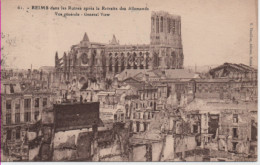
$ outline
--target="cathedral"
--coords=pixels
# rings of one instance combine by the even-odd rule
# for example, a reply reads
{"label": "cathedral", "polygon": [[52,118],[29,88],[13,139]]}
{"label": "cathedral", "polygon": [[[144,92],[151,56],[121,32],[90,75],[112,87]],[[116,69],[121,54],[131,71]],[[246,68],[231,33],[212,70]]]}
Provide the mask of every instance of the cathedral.
{"label": "cathedral", "polygon": [[87,79],[92,78],[99,79],[112,78],[117,74],[126,69],[160,69],[164,70],[169,69],[183,69],[183,59],[184,59],[181,35],[181,17],[167,13],[168,12],[159,11],[161,12],[152,12],[151,17],[151,23],[150,44],[142,45],[120,45],[114,34],[112,39],[108,44],[91,42],[86,32],[83,38],[78,45],[71,45],[71,49],[68,53],[64,53],[61,58],[56,51],[55,60],[55,70],[56,78],[64,82],[69,82],[74,79],[80,81],[81,78]]}

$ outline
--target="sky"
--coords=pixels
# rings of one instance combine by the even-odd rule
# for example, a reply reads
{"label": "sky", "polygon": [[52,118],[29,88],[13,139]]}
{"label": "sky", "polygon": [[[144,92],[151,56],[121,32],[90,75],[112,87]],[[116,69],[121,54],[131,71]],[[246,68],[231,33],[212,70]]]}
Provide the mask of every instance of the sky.
{"label": "sky", "polygon": [[[1,17],[2,21],[1,28],[5,38],[2,37],[1,47],[4,47],[3,53],[7,54],[7,63],[10,67],[28,69],[32,63],[33,68],[38,68],[42,66],[54,66],[55,51],[58,51],[60,58],[64,52],[68,52],[71,46],[79,43],[82,39],[86,31],[91,42],[109,43],[114,33],[121,44],[150,44],[151,14],[152,11],[164,11],[181,16],[182,22],[182,37],[184,56],[184,66],[220,65],[226,62],[249,64],[250,48],[250,44],[252,44],[253,65],[257,65],[257,5],[256,0],[149,0],[79,0],[74,2],[73,0],[28,0],[24,1],[18,0],[2,0],[2,13]],[[149,11],[87,11],[90,13],[109,13],[111,16],[101,16],[97,17],[85,16],[76,16],[66,17],[56,16],[54,10],[31,10],[32,6],[38,5],[44,5],[50,7],[70,6],[81,7],[122,7],[148,7]],[[70,10],[64,11],[57,11],[61,13],[67,12],[84,14],[84,11],[74,11]],[[250,27],[252,32],[252,41],[250,41]],[[7,41],[13,41],[11,45]],[[23,10],[17,7],[22,6]]]}

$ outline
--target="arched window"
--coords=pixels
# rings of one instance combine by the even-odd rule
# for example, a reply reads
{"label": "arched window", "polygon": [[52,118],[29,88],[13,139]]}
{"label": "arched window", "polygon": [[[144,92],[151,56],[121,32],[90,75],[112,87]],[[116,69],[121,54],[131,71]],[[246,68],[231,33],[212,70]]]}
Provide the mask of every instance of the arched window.
{"label": "arched window", "polygon": [[142,52],[140,52],[139,54],[139,58],[140,62],[139,60],[140,69],[144,69],[143,63],[144,59]]}
{"label": "arched window", "polygon": [[112,72],[112,53],[110,53],[109,56],[109,71]]}
{"label": "arched window", "polygon": [[83,64],[88,64],[89,61],[88,56],[86,53],[83,53],[81,56],[81,60]]}
{"label": "arched window", "polygon": [[129,52],[127,54],[127,59],[128,57],[127,62],[127,69],[130,69],[131,67],[130,63],[131,59],[131,56]]}
{"label": "arched window", "polygon": [[155,24],[154,18],[152,16],[151,22],[152,26],[151,24],[152,30],[152,32],[154,32]]}
{"label": "arched window", "polygon": [[175,20],[174,19],[172,24],[173,24],[172,32],[174,35],[175,31],[175,27],[176,28],[175,24]]}
{"label": "arched window", "polygon": [[181,35],[181,22],[179,22],[179,35]]}
{"label": "arched window", "polygon": [[115,73],[116,73],[119,71],[118,64],[119,66],[118,61],[118,57],[116,52],[115,57]]}
{"label": "arched window", "polygon": [[157,16],[156,21],[156,33],[159,33],[159,18]]}
{"label": "arched window", "polygon": [[137,69],[137,62],[136,64],[137,60],[137,56],[135,52],[134,51],[133,57],[134,69]]}
{"label": "arched window", "polygon": [[171,63],[172,67],[172,68],[176,68],[176,55],[174,51],[171,53],[172,65]]}
{"label": "arched window", "polygon": [[147,129],[147,123],[144,123],[144,133]]}
{"label": "arched window", "polygon": [[139,132],[140,130],[140,122],[136,122],[136,131]]}
{"label": "arched window", "polygon": [[159,60],[158,53],[156,52],[153,53],[153,59],[154,57],[153,62],[154,67],[158,67],[159,65]]}
{"label": "arched window", "polygon": [[146,52],[146,59],[145,64],[146,62],[146,68],[144,69],[148,69],[149,67],[149,60],[150,56],[149,58],[149,52]]}
{"label": "arched window", "polygon": [[124,54],[123,52],[121,55],[121,70],[122,72],[125,68],[125,63],[124,60],[125,62]]}
{"label": "arched window", "polygon": [[129,116],[128,111],[129,113],[129,105],[127,103],[125,106],[126,114],[127,119]]}
{"label": "arched window", "polygon": [[114,114],[114,122],[117,122],[117,114]]}
{"label": "arched window", "polygon": [[92,62],[92,66],[96,64],[96,51],[95,49],[92,53],[92,57],[91,58]]}
{"label": "arched window", "polygon": [[160,28],[160,32],[163,32],[163,17],[161,17]]}
{"label": "arched window", "polygon": [[171,21],[168,17],[167,19],[168,29],[168,33],[170,33],[171,29]]}

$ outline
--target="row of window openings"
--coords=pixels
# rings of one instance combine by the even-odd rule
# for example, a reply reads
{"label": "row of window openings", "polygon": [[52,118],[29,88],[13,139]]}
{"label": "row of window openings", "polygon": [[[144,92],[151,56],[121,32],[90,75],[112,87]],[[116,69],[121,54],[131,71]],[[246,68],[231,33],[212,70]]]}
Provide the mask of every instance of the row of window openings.
{"label": "row of window openings", "polygon": [[[31,99],[24,99],[24,108],[26,109],[30,109],[31,107]],[[6,108],[7,110],[11,110],[12,108],[12,100],[7,100],[6,103]],[[38,98],[36,98],[34,103],[34,107],[37,108],[39,108],[40,99]],[[46,107],[47,105],[47,98],[44,98],[42,103],[43,107]],[[15,105],[15,109],[18,110],[20,109],[20,103],[16,103]]]}
{"label": "row of window openings", "polygon": [[123,112],[120,116],[120,114],[115,114],[114,117],[114,121],[117,122],[124,122],[124,115]]}
{"label": "row of window openings", "polygon": [[[10,92],[11,94],[13,93],[16,92],[14,91],[14,86],[16,86],[15,84],[9,84],[9,87],[10,87]],[[6,92],[6,87],[5,87],[5,93],[8,93]],[[5,85],[5,86],[7,86]]]}
{"label": "row of window openings", "polygon": [[[154,114],[150,114],[150,112],[148,115],[144,113],[143,115],[143,119],[150,119],[154,117]],[[133,113],[133,119],[141,119],[141,113]]]}
{"label": "row of window openings", "polygon": [[[149,97],[149,98],[152,98],[152,95],[148,95],[148,92],[145,94],[145,93],[143,93],[143,97],[141,97],[141,99],[144,99]],[[156,97],[156,93],[153,94],[153,98],[156,99],[157,97]],[[160,94],[161,95],[161,93]],[[142,96],[142,95],[141,96]],[[146,96],[146,97],[145,97]],[[150,96],[150,97],[149,96]]]}
{"label": "row of window openings", "polygon": [[[31,112],[28,112],[24,113],[24,122],[30,122],[31,120]],[[15,124],[19,124],[21,122],[20,119],[20,113],[16,113],[15,116]],[[11,114],[7,114],[6,117],[6,124],[9,125],[12,123],[11,116]],[[34,119],[37,120],[38,120],[39,115],[39,111],[36,111],[34,114]]]}
{"label": "row of window openings", "polygon": [[[20,129],[16,129],[15,133],[14,131],[13,134],[13,139],[15,136],[16,140],[19,140],[21,137],[21,130]],[[7,140],[12,140],[12,130],[7,130],[7,138],[6,136]]]}
{"label": "row of window openings", "polygon": [[201,85],[203,84],[198,84],[197,88],[201,88],[201,89],[205,88],[218,89],[226,89],[231,87],[228,86],[221,86],[208,84]]}
{"label": "row of window openings", "polygon": [[[155,19],[157,20],[155,21],[154,18],[152,18],[152,24],[154,28],[155,24],[155,23],[156,22],[156,33],[163,32],[163,27],[164,21],[162,16],[161,19],[160,24],[159,22],[159,18]],[[169,34],[171,31],[171,29],[174,34],[175,32],[175,28],[176,24],[175,20],[171,21],[170,19],[167,19],[167,30]],[[160,31],[159,29],[160,26]]]}
{"label": "row of window openings", "polygon": [[[215,85],[216,87],[214,88],[219,89],[225,89],[229,88],[233,87],[231,88],[237,87],[241,87],[241,85],[240,84],[235,86],[236,85],[223,86],[211,84],[199,84],[198,83],[197,88],[201,87],[205,87],[208,88],[206,87],[213,88],[213,90]],[[245,84],[246,85],[253,85],[253,82],[249,82],[251,83]]]}
{"label": "row of window openings", "polygon": [[[150,102],[150,107],[153,107],[153,104],[155,109],[156,107],[156,103]],[[145,106],[144,102],[143,104],[140,104],[140,107],[145,108],[148,106]],[[138,109],[139,105],[138,107],[138,103],[136,103],[136,109]],[[128,109],[127,105],[126,108],[127,109]],[[148,105],[149,105],[149,104],[148,103]]]}
{"label": "row of window openings", "polygon": [[[201,92],[205,92],[210,93],[215,92],[219,92],[221,91],[217,89],[213,90],[215,89],[199,89],[196,91]],[[224,89],[223,92],[226,92]]]}
{"label": "row of window openings", "polygon": [[[115,65],[114,68],[116,73],[120,71],[119,70],[120,68],[122,72],[125,68],[127,69],[131,69],[133,67],[129,64],[128,63],[126,67],[124,65],[118,66],[120,65]],[[141,64],[140,65],[140,69],[145,69],[143,68],[148,69],[149,69],[149,65],[147,61],[145,66]],[[109,72],[112,72],[113,70],[113,66],[111,65],[113,64],[109,65]],[[136,69],[138,69],[138,65],[134,64],[133,68]]]}
{"label": "row of window openings", "polygon": [[[136,122],[136,132],[145,132],[148,128],[149,124],[147,123],[143,123],[143,131],[140,130],[140,122]],[[132,126],[131,125],[131,127],[132,127]]]}

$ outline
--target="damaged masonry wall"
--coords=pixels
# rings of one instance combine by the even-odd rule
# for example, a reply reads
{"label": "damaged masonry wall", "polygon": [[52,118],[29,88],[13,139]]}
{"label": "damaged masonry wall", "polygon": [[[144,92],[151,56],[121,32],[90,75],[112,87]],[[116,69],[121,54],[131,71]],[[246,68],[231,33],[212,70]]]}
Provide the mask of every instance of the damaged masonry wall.
{"label": "damaged masonry wall", "polygon": [[78,160],[91,161],[126,161],[126,156],[128,136],[126,130],[122,129],[118,129],[114,127],[112,130],[108,130],[104,127],[99,127],[98,131],[97,146],[94,146],[95,141],[93,138],[93,133],[91,127],[90,129],[74,130],[56,133],[54,139],[54,144],[53,161],[63,161],[67,160],[72,161]]}
{"label": "damaged masonry wall", "polygon": [[222,150],[234,151],[238,153],[244,153],[248,154],[249,150],[249,142],[251,135],[251,127],[250,114],[245,110],[226,110],[220,114],[221,118],[219,132],[220,135],[225,135],[219,142],[219,149]]}

